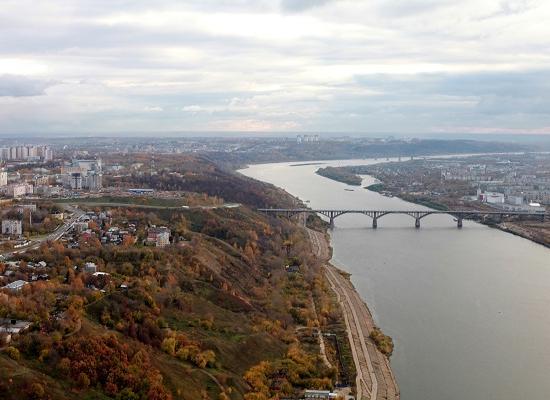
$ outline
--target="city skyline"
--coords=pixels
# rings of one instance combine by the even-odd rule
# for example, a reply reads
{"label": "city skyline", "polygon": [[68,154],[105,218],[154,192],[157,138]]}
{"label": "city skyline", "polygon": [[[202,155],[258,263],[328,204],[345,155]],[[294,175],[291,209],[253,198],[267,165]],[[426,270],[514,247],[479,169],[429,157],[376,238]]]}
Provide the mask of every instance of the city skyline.
{"label": "city skyline", "polygon": [[347,132],[353,134],[462,134],[479,133],[550,134],[548,81],[550,60],[548,49],[550,6],[540,1],[446,1],[418,0],[405,2],[311,1],[189,1],[133,2],[130,8],[125,1],[57,0],[46,5],[28,1],[5,1],[0,12],[2,43],[0,50],[0,135],[35,134],[74,135],[162,132]]}

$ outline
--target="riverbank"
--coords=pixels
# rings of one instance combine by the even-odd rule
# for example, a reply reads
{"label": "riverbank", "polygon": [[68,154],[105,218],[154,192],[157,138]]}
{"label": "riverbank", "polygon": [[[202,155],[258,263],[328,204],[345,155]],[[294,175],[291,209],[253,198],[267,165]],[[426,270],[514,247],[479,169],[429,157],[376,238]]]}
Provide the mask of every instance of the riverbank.
{"label": "riverbank", "polygon": [[[515,400],[519,398],[544,399],[550,389],[550,382],[532,371],[544,371],[550,369],[550,349],[544,346],[550,339],[550,326],[547,319],[542,318],[550,301],[550,270],[548,266],[549,250],[530,241],[477,224],[465,222],[466,229],[456,229],[450,217],[436,214],[423,220],[421,230],[414,229],[408,217],[387,216],[382,219],[382,229],[367,229],[370,221],[366,216],[343,215],[337,219],[336,227],[330,234],[333,263],[351,273],[353,285],[368,305],[376,321],[394,338],[396,345],[391,360],[391,368],[397,379],[402,397],[408,400],[454,400],[498,398],[504,400]],[[396,198],[384,197],[367,190],[344,191],[346,186],[315,174],[317,166],[292,167],[284,164],[253,165],[243,172],[250,177],[271,183],[304,200],[313,209],[386,209],[413,210],[419,207]],[[344,160],[326,164],[334,166],[370,163],[375,160]],[[343,318],[339,319],[341,343],[348,345]],[[333,294],[331,305],[335,313],[340,311],[336,299]],[[353,363],[351,350],[346,349],[349,362]],[[518,369],[518,360],[530,367]],[[502,376],[514,376],[513,380],[503,380]],[[376,182],[370,178],[363,186]]]}
{"label": "riverbank", "polygon": [[319,168],[316,172],[316,174],[331,179],[350,185],[355,186],[360,186],[362,182],[361,177],[355,174],[351,173],[346,170],[341,168],[333,167],[327,166],[329,167]]}
{"label": "riverbank", "polygon": [[[499,209],[474,203],[467,203],[455,197],[432,196],[428,194],[430,190],[440,193],[444,192],[444,188],[429,189],[415,186],[415,193],[403,192],[401,188],[411,182],[407,180],[402,181],[398,184],[386,185],[383,180],[388,181],[388,176],[383,174],[377,174],[368,169],[372,165],[348,165],[350,166],[328,167],[317,170],[317,174],[337,182],[354,185],[357,180],[362,180],[361,175],[370,175],[379,182],[363,187],[370,191],[391,197],[396,197],[407,202],[416,204],[436,210],[445,211],[451,209],[456,209],[478,211],[499,211]],[[476,222],[506,232],[544,246],[550,249],[550,224],[534,221],[510,220],[503,223],[488,219],[473,220]],[[389,179],[393,181],[395,175],[391,175]]]}
{"label": "riverbank", "polygon": [[331,250],[326,235],[317,231],[307,229],[314,253],[324,262],[325,276],[337,298],[343,314],[356,370],[356,396],[358,400],[367,399],[371,400],[380,399],[400,399],[400,394],[396,380],[391,369],[388,356],[382,353],[372,338],[376,336],[379,331],[367,306],[353,286],[347,273],[338,269],[330,264]]}
{"label": "riverbank", "polygon": [[495,225],[488,225],[503,231],[528,240],[541,245],[547,248],[550,248],[550,227],[545,228],[544,232],[539,232],[541,231],[534,232],[517,225],[513,223],[502,223]]}
{"label": "riverbank", "polygon": [[[514,221],[502,222],[499,223],[492,220],[474,219],[471,220],[481,224],[522,238],[541,245],[550,249],[550,226],[544,224],[540,222],[533,221],[529,226],[523,226]],[[404,196],[400,193],[389,190],[383,190],[393,196],[407,202],[416,204],[438,210],[445,211],[453,208],[451,204],[446,203],[424,198],[420,199],[410,195]],[[461,209],[467,209],[477,211],[500,211],[497,209],[490,209],[475,207],[461,207]],[[377,188],[371,188],[371,185],[364,188],[380,194],[380,184],[376,184]],[[524,221],[525,225],[529,221]]]}

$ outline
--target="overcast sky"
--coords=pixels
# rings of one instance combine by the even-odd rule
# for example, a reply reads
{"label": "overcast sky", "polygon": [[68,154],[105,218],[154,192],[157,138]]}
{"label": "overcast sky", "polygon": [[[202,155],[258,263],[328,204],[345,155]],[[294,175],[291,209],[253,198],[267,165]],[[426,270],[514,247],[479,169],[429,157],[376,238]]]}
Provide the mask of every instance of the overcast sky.
{"label": "overcast sky", "polygon": [[550,133],[550,0],[133,0],[2,0],[0,8],[0,134],[28,133],[78,133],[208,131],[305,131],[367,133]]}

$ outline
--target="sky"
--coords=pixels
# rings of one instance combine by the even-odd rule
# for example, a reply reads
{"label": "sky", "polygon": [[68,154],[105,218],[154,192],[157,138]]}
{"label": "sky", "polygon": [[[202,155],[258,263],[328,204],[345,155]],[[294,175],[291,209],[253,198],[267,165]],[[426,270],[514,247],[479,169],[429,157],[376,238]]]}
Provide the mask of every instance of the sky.
{"label": "sky", "polygon": [[497,133],[536,134],[550,132],[550,0],[137,0],[2,0],[0,10],[0,134],[70,134],[151,133],[200,131],[275,132],[323,132],[415,134]]}

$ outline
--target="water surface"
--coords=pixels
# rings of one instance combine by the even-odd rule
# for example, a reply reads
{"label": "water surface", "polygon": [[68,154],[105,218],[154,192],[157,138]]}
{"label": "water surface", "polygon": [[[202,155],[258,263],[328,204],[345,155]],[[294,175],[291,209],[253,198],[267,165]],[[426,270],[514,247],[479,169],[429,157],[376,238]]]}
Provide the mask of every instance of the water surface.
{"label": "water surface", "polygon": [[[333,262],[352,274],[352,281],[373,312],[376,321],[394,340],[397,345],[391,361],[404,400],[539,400],[550,399],[550,250],[524,239],[476,223],[464,221],[464,229],[458,230],[452,216],[434,215],[422,219],[420,229],[414,229],[414,219],[408,216],[388,215],[378,220],[378,230],[371,229],[371,218],[361,215],[344,215],[335,220],[336,226],[332,234]],[[423,207],[330,180],[314,173],[319,165],[289,166],[296,163],[254,165],[240,172],[257,179],[272,183],[305,200],[314,208],[386,209],[391,210],[423,209]],[[375,160],[326,161],[332,166],[371,163]],[[373,182],[373,178],[365,177],[364,186]]]}

